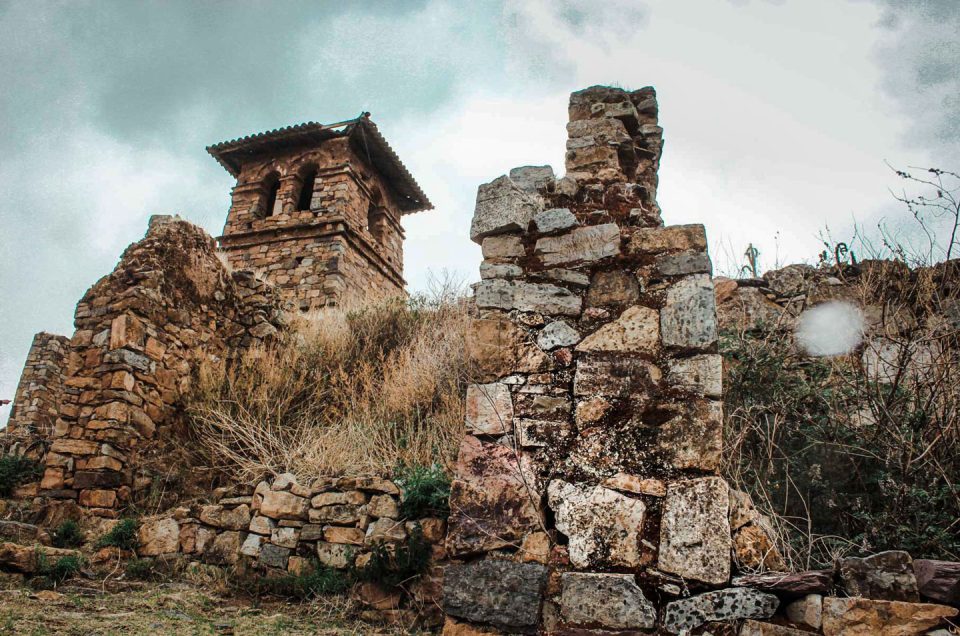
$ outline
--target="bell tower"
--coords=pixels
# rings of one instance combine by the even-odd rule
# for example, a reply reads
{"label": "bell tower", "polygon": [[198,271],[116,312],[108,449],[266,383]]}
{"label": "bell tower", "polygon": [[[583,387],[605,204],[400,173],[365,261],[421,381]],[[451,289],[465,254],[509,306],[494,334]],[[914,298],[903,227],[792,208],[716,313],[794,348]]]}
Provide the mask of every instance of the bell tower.
{"label": "bell tower", "polygon": [[298,309],[305,310],[368,298],[404,295],[402,215],[433,208],[430,202],[366,112],[355,119],[327,125],[310,122],[252,135],[207,147],[207,151],[237,180],[223,233],[217,240],[233,268],[260,270]]}

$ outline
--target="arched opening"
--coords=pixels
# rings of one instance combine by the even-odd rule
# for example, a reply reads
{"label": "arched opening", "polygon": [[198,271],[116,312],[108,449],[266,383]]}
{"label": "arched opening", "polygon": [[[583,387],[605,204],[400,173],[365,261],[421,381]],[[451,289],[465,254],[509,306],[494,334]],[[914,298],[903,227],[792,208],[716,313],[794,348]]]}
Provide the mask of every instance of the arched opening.
{"label": "arched opening", "polygon": [[367,217],[367,230],[374,238],[378,242],[382,242],[382,229],[380,221],[383,213],[381,209],[376,204],[371,201],[368,206]]}
{"label": "arched opening", "polygon": [[304,171],[301,176],[301,185],[297,205],[297,211],[307,211],[311,209],[311,203],[316,182],[317,170],[316,166],[311,166]]}
{"label": "arched opening", "polygon": [[263,185],[263,205],[261,209],[261,217],[263,218],[271,216],[280,212],[280,204],[278,197],[280,186],[279,175],[272,173],[265,178]]}

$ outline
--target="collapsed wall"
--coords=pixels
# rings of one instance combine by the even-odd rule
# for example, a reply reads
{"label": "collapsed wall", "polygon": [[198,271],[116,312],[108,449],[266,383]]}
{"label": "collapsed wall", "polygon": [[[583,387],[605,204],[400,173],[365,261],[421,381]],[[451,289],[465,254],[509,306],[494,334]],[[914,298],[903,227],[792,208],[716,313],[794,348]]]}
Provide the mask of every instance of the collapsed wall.
{"label": "collapsed wall", "polygon": [[[702,225],[663,227],[656,201],[656,175],[662,144],[653,89],[632,92],[595,86],[571,95],[566,177],[557,179],[549,167],[518,168],[479,189],[470,236],[484,251],[470,349],[485,377],[467,389],[466,433],[461,446],[452,487],[446,552],[454,561],[445,571],[443,606],[448,618],[444,634],[543,633],[547,634],[680,633],[803,634],[789,624],[826,633],[922,633],[958,612],[950,607],[918,603],[916,566],[904,552],[844,561],[839,586],[854,598],[829,598],[836,584],[832,570],[788,574],[760,516],[743,493],[731,490],[717,472],[722,452],[722,362],[718,350],[718,321],[705,234]],[[877,582],[913,581],[911,593]]]}
{"label": "collapsed wall", "polygon": [[258,341],[275,335],[281,325],[281,305],[273,288],[247,272],[228,273],[217,257],[213,240],[199,227],[173,217],[153,217],[145,238],[127,248],[114,271],[92,286],[76,306],[75,332],[58,365],[48,364],[49,373],[42,383],[49,395],[58,394],[58,404],[49,403],[45,415],[55,423],[36,432],[50,448],[40,461],[44,469],[41,483],[19,490],[20,496],[34,495],[53,500],[75,501],[96,515],[115,517],[137,492],[150,486],[150,479],[139,473],[142,457],[156,440],[168,440],[182,396],[188,390],[194,364],[205,357],[231,356]]}

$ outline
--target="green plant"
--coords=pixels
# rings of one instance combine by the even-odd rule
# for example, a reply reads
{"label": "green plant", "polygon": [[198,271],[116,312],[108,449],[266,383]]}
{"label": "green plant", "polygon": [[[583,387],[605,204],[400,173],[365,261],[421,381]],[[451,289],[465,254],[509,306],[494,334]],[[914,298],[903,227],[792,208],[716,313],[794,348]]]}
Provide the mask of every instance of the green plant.
{"label": "green plant", "polygon": [[137,558],[139,559],[131,559],[126,565],[125,571],[127,576],[132,579],[147,581],[155,580],[160,577],[161,572],[156,563],[153,559]]}
{"label": "green plant", "polygon": [[82,556],[78,555],[71,555],[60,557],[52,565],[49,562],[46,555],[38,551],[37,556],[37,574],[40,580],[38,583],[43,587],[55,587],[81,570],[84,564],[84,560]]}
{"label": "green plant", "polygon": [[382,543],[375,544],[371,552],[371,557],[366,566],[356,571],[355,576],[358,580],[374,582],[390,587],[400,587],[423,573],[428,567],[431,554],[430,544],[423,538],[422,532],[419,528],[415,528],[404,543],[392,547]]}
{"label": "green plant", "polygon": [[55,547],[62,548],[73,548],[81,546],[86,541],[78,523],[74,520],[65,520],[53,531],[52,542]]}
{"label": "green plant", "polygon": [[400,507],[401,516],[408,519],[418,519],[426,517],[437,517],[446,518],[449,514],[449,503],[451,479],[441,465],[435,463],[429,466],[399,466],[395,471],[394,479],[400,486],[403,492],[402,501]]}
{"label": "green plant", "polygon": [[139,527],[139,522],[135,519],[126,518],[128,519],[122,519],[115,524],[112,529],[98,540],[96,547],[100,548],[105,547],[116,547],[127,550],[134,550],[138,545],[138,540],[137,535]]}
{"label": "green plant", "polygon": [[353,583],[350,573],[334,569],[314,561],[306,571],[300,574],[273,578],[265,578],[258,577],[254,583],[254,595],[257,596],[264,592],[296,599],[305,600],[321,595],[334,594],[346,591]]}
{"label": "green plant", "polygon": [[42,468],[37,461],[21,456],[7,455],[0,458],[0,496],[5,497],[10,496],[15,488],[21,484],[36,480],[42,475]]}

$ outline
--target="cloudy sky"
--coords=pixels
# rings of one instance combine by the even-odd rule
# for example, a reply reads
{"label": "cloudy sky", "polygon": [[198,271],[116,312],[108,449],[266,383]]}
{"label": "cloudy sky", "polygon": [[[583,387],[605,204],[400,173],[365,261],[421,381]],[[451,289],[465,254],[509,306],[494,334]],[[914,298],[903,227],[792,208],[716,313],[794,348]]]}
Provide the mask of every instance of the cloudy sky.
{"label": "cloudy sky", "polygon": [[340,2],[171,0],[161,2],[0,0],[0,392],[0,398],[11,398],[33,333],[42,330],[71,335],[73,306],[87,287],[111,270],[124,246],[143,236],[149,214],[177,212],[217,235],[222,228],[232,180],[203,150],[210,143],[301,121],[338,121],[368,110],[437,208],[406,219],[406,274],[412,289],[423,288],[431,271],[450,270],[476,280],[480,250],[467,239],[476,187],[517,165],[550,163],[562,173],[567,94],[588,85],[657,86],[666,141],[659,196],[666,223],[705,222],[718,268],[733,269],[748,243],[759,246],[763,265],[816,259],[821,229],[845,239],[854,219],[870,227],[882,218],[894,223],[903,216],[887,189],[898,184],[885,165],[960,167],[960,2],[952,0],[558,0]]}

